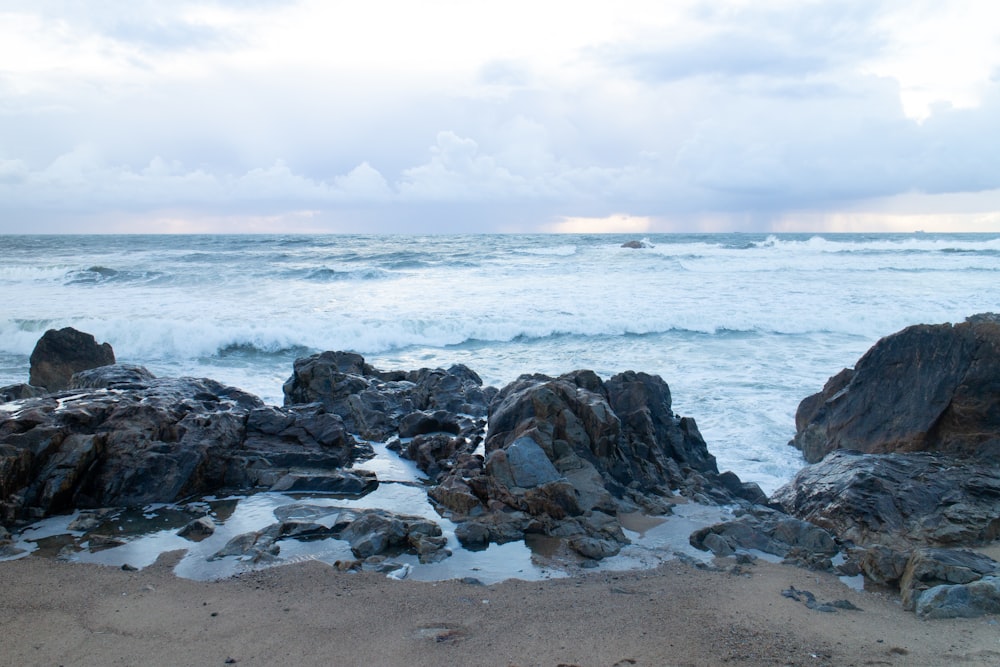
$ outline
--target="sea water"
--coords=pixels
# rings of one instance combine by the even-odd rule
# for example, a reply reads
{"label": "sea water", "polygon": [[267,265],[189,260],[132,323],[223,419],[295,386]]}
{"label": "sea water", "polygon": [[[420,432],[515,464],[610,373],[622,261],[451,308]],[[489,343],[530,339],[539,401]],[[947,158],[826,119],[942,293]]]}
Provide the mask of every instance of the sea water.
{"label": "sea water", "polygon": [[621,246],[636,237],[607,235],[351,236],[346,235],[78,236],[0,236],[0,386],[27,381],[30,351],[46,329],[72,326],[113,345],[118,361],[143,365],[159,376],[206,376],[240,387],[278,405],[294,359],[322,350],[352,350],[383,370],[468,365],[490,385],[501,387],[523,373],[558,374],[585,367],[606,378],[628,369],[658,374],[670,385],[675,413],[694,418],[721,467],[772,492],[803,465],[799,453],[789,446],[797,404],[842,368],[850,366],[881,337],[916,323],[958,322],[975,312],[1000,311],[1000,234],[812,235],[650,235],[639,250]]}

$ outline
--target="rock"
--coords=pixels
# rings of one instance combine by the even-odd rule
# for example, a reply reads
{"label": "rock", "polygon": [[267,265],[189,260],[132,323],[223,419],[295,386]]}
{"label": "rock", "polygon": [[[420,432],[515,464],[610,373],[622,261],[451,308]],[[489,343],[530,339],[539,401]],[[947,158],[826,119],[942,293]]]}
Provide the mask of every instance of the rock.
{"label": "rock", "polygon": [[191,521],[178,531],[178,536],[183,537],[196,542],[206,538],[214,534],[216,526],[213,520],[209,516],[204,516]]}
{"label": "rock", "polygon": [[623,248],[636,249],[640,249],[652,247],[650,243],[640,240],[628,240],[620,246]]}
{"label": "rock", "polygon": [[995,317],[975,316],[960,324],[916,325],[880,340],[857,363],[853,371],[846,370],[831,379],[820,393],[803,400],[796,415],[797,433],[791,444],[801,449],[808,463],[815,463],[832,450],[847,449],[870,453],[931,451],[959,458],[975,458],[1000,464],[1000,324]]}
{"label": "rock", "polygon": [[973,618],[988,614],[1000,614],[1000,577],[989,576],[967,584],[939,585],[922,592],[916,601],[915,610],[918,616],[929,619],[956,618]]}
{"label": "rock", "polygon": [[910,555],[910,551],[900,551],[879,545],[874,545],[862,551],[858,565],[865,577],[876,584],[888,586],[897,586],[905,571]]}
{"label": "rock", "polygon": [[910,557],[899,583],[904,610],[913,610],[918,599],[925,590],[939,585],[952,584],[969,584],[986,576],[1000,574],[1000,563],[982,554],[966,550],[925,548],[915,550]]}
{"label": "rock", "polygon": [[924,546],[968,546],[986,544],[1000,536],[1000,470],[996,466],[927,453],[868,455],[837,449],[820,462],[803,468],[794,479],[772,495],[772,501],[789,514],[822,527],[841,539],[864,547],[878,545],[902,551]]}
{"label": "rock", "polygon": [[67,327],[59,330],[48,330],[38,341],[30,357],[30,384],[37,387],[43,387],[51,392],[67,388],[74,373],[115,363],[115,355],[109,343],[98,344],[93,335]]}
{"label": "rock", "polygon": [[27,384],[15,384],[2,387],[0,387],[0,403],[4,403],[28,398],[32,398],[44,395],[48,392],[44,387],[37,387]]}
{"label": "rock", "polygon": [[362,470],[355,471],[326,471],[316,474],[306,474],[295,472],[287,473],[271,486],[270,490],[278,492],[305,493],[324,493],[348,496],[364,496],[378,488],[378,481],[374,473]]}
{"label": "rock", "polygon": [[[442,430],[456,434],[457,413],[484,418],[495,389],[482,387],[482,381],[473,371],[460,364],[447,369],[422,369],[414,371],[380,371],[365,363],[363,357],[353,353],[330,351],[295,360],[292,376],[283,385],[286,406],[319,402],[329,412],[340,416],[349,432],[358,434],[368,440],[384,441],[399,430],[402,420],[419,411],[433,414],[442,411],[451,415],[440,418]],[[407,429],[429,428],[428,423],[414,424],[407,422]],[[419,423],[421,417],[409,417]]]}
{"label": "rock", "polygon": [[758,487],[749,488],[730,472],[723,481],[693,420],[673,415],[669,389],[659,377],[633,372],[622,373],[605,382],[591,371],[578,371],[555,378],[541,375],[524,376],[502,389],[490,407],[485,463],[480,470],[468,465],[443,476],[429,494],[460,528],[456,533],[463,544],[519,539],[527,531],[565,539],[568,547],[587,558],[602,558],[615,553],[628,541],[615,515],[620,511],[667,512],[674,487],[686,494],[715,501],[738,502],[741,497],[764,498]]}
{"label": "rock", "polygon": [[248,393],[204,378],[156,379],[142,369],[106,366],[74,376],[84,385],[67,394],[49,395],[0,406],[0,524],[80,508],[142,505],[223,490],[244,490],[271,486],[290,473],[325,477],[372,452],[347,435],[338,416],[326,413],[320,405],[273,408]]}
{"label": "rock", "polygon": [[485,463],[487,473],[493,476],[499,483],[509,487],[534,488],[550,482],[558,481],[562,477],[540,446],[530,437],[523,437],[516,440],[504,449],[496,450],[490,454]]}
{"label": "rock", "polygon": [[710,551],[717,556],[727,556],[739,549],[753,549],[786,558],[791,554],[808,565],[826,562],[839,551],[832,535],[820,527],[773,510],[761,507],[746,513],[737,519],[702,528],[690,534],[689,543],[696,548]]}

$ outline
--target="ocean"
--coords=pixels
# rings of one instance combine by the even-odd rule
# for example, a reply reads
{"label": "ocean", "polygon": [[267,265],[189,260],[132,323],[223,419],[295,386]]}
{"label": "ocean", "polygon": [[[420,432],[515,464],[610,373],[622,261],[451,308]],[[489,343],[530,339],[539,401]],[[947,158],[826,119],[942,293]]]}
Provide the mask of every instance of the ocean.
{"label": "ocean", "polygon": [[694,418],[720,465],[770,492],[791,478],[804,462],[790,446],[797,404],[842,368],[850,366],[881,337],[916,323],[957,322],[976,312],[1000,311],[1000,234],[904,234],[788,235],[729,234],[648,236],[642,249],[621,247],[636,236],[601,235],[361,236],[357,235],[55,236],[0,236],[0,386],[27,381],[30,353],[44,330],[72,326],[112,345],[119,361],[144,365],[157,375],[209,377],[240,387],[278,405],[294,359],[322,350],[352,350],[383,370],[468,365],[489,384],[500,387],[524,373],[558,374],[587,367],[605,378],[628,369],[658,374],[670,385],[676,413]]}

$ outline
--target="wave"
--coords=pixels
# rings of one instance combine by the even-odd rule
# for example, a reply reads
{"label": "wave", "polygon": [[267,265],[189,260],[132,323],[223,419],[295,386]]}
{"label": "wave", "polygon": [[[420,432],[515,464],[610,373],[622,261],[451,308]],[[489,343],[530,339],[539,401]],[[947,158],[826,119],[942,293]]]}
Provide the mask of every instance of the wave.
{"label": "wave", "polygon": [[91,285],[111,283],[149,282],[161,279],[165,274],[155,271],[136,271],[118,270],[104,266],[96,265],[87,269],[70,271],[64,274],[64,285]]}
{"label": "wave", "polygon": [[313,282],[331,282],[351,280],[374,280],[387,278],[391,275],[386,271],[380,269],[370,268],[346,271],[333,269],[325,267],[293,269],[283,272],[282,277],[295,280],[303,280]]}

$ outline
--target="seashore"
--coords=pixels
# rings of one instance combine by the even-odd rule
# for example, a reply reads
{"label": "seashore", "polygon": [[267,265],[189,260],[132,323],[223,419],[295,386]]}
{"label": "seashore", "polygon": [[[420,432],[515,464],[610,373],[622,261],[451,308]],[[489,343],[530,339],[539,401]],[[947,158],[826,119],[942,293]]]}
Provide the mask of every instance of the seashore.
{"label": "seashore", "polygon": [[[848,589],[833,575],[760,560],[734,570],[731,559],[716,559],[717,569],[698,569],[676,560],[651,570],[594,573],[544,581],[507,580],[487,587],[455,580],[437,582],[395,581],[381,574],[343,572],[322,563],[308,562],[261,570],[219,581],[199,582],[173,576],[173,552],[140,572],[33,557],[1,563],[0,662],[11,665],[414,665],[565,666],[856,665],[994,665],[1000,662],[1000,629],[995,618],[924,620],[902,609],[896,595]],[[823,612],[782,593],[810,591],[819,600],[846,600],[860,609]]]}
{"label": "seashore", "polygon": [[[8,387],[6,428],[7,488],[28,481],[2,505],[8,517],[42,516],[60,510],[71,492],[81,505],[124,506],[149,493],[174,497],[218,480],[274,490],[321,489],[366,495],[376,476],[344,465],[371,452],[345,435],[347,429],[373,439],[398,433],[397,451],[438,482],[426,492],[456,524],[453,537],[468,547],[540,534],[559,539],[563,552],[595,569],[556,579],[401,581],[366,567],[401,546],[429,564],[449,557],[451,540],[420,517],[344,509],[313,501],[273,511],[278,522],[232,539],[210,559],[231,557],[266,563],[293,539],[341,539],[359,560],[330,565],[312,560],[200,582],[174,576],[185,550],[168,551],[144,569],[63,562],[36,554],[0,564],[2,664],[220,664],[717,665],[877,665],[996,664],[1000,659],[996,525],[996,424],[989,384],[997,376],[998,316],[986,313],[958,325],[915,326],[888,337],[799,406],[795,446],[816,462],[767,500],[756,486],[717,470],[693,422],[670,412],[669,391],[658,377],[628,372],[604,381],[586,370],[558,377],[525,376],[502,390],[481,389],[476,375],[463,368],[383,373],[354,355],[329,352],[300,361],[285,388],[292,405],[280,409],[209,380],[158,380],[142,368],[111,365],[65,373],[71,388],[52,391],[58,381],[32,374],[32,384]],[[677,494],[700,503],[736,503],[738,517],[691,533],[690,545],[716,555],[709,563],[682,557],[647,570],[596,570],[596,562],[615,555],[629,541],[620,537],[629,508],[661,509]],[[484,425],[472,417],[488,403],[490,412],[485,461],[460,434]],[[62,548],[61,558],[116,542],[96,533]],[[884,387],[934,387],[908,402]],[[835,574],[863,573],[867,590],[849,589]],[[752,556],[755,549],[786,558],[782,565]],[[101,510],[73,521],[100,523]],[[144,434],[157,434],[150,446],[135,447]],[[839,548],[847,560],[835,565],[831,558]],[[572,449],[584,441],[597,443],[593,450]],[[33,457],[59,455],[40,467]],[[814,523],[779,512],[777,505]]]}

